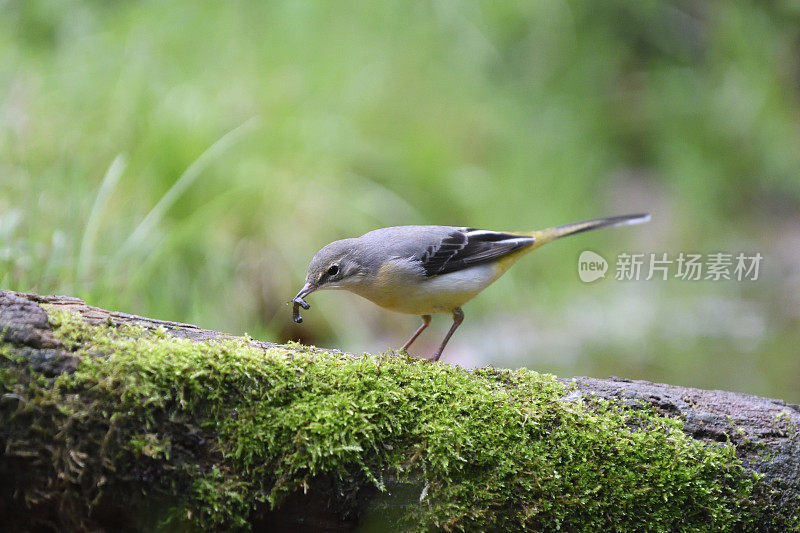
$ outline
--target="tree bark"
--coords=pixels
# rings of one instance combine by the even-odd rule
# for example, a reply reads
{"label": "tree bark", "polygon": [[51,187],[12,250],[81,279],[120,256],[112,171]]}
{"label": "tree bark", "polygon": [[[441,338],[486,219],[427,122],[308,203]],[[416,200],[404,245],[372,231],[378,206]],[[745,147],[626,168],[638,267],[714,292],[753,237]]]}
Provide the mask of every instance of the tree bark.
{"label": "tree bark", "polygon": [[[704,390],[614,377],[607,379],[578,377],[559,380],[574,386],[562,401],[575,401],[595,397],[619,400],[635,409],[649,405],[663,415],[683,419],[685,433],[695,440],[712,443],[732,443],[745,469],[759,474],[774,492],[772,498],[787,516],[797,516],[797,503],[800,496],[800,406],[782,401],[733,392]],[[118,326],[135,324],[149,329],[164,328],[170,335],[195,341],[233,338],[223,333],[202,329],[189,324],[153,319],[91,307],[78,298],[63,296],[44,296],[0,290],[0,328],[4,344],[29,361],[32,369],[50,377],[73,371],[79,362],[78,357],[55,337],[48,316],[56,309],[80,314],[87,323]],[[25,530],[26,505],[17,499],[18,493],[13,483],[24,483],[24,472],[11,472],[19,466],[18,458],[9,453],[14,436],[0,426],[0,472],[10,476],[0,481],[5,487],[0,492],[0,522]],[[334,513],[324,511],[324,502],[296,504],[290,497],[282,507],[283,513],[296,513],[298,517],[278,520],[274,514],[262,518],[261,525],[265,528],[281,524],[310,529],[335,527],[349,529],[357,524],[357,518],[344,519]],[[94,517],[92,524],[100,529],[113,529],[118,523],[113,515]],[[248,340],[254,346],[264,350],[278,346],[272,343]],[[34,504],[29,512],[42,512]],[[13,401],[8,395],[1,402]],[[53,530],[62,527],[55,523]]]}

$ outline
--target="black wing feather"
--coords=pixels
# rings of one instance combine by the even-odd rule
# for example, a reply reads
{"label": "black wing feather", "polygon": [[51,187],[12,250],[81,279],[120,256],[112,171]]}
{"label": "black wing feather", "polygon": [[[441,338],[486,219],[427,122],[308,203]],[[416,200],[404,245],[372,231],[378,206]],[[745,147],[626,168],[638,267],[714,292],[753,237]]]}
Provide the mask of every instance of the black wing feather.
{"label": "black wing feather", "polygon": [[455,230],[446,236],[437,246],[431,245],[419,258],[427,276],[432,276],[460,270],[496,259],[526,246],[533,244],[534,238],[495,232],[485,232],[471,228]]}
{"label": "black wing feather", "polygon": [[455,256],[467,246],[468,242],[467,235],[459,231],[454,231],[447,236],[437,245],[432,245],[428,247],[426,251],[420,258],[427,276],[442,273],[448,262],[452,260]]}

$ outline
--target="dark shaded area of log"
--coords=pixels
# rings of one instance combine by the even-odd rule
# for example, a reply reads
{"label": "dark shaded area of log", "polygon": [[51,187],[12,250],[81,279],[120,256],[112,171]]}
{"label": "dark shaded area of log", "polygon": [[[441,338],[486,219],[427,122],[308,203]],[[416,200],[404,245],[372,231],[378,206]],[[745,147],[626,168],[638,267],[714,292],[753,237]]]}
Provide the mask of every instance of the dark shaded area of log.
{"label": "dark shaded area of log", "polygon": [[[592,396],[619,400],[635,408],[643,404],[650,405],[665,415],[684,419],[685,433],[696,439],[709,442],[731,442],[745,467],[762,475],[769,486],[779,491],[769,499],[794,509],[800,496],[800,406],[779,400],[726,391],[712,391],[618,378],[602,379],[579,377],[560,381],[576,385],[563,401],[575,401]],[[4,342],[15,345],[16,352],[28,359],[35,370],[51,376],[74,370],[77,358],[54,338],[48,320],[48,311],[41,306],[79,313],[91,324],[136,324],[149,328],[164,327],[171,335],[197,341],[230,337],[225,334],[182,323],[153,319],[91,307],[75,297],[47,296],[0,291],[0,329]],[[317,530],[321,528],[351,529],[356,523],[337,513],[330,499],[312,499],[296,495],[286,501],[280,513],[268,514],[256,524],[267,530]],[[0,521],[6,520],[6,527],[23,529],[25,511],[15,497],[14,483],[24,483],[24,477],[5,458],[0,448],[0,471],[7,475],[0,490]],[[114,529],[120,516],[111,512],[94,516],[100,529]],[[57,516],[61,510],[35,509],[39,513]],[[252,340],[254,346],[267,348],[275,344]],[[5,439],[0,427],[0,443]]]}

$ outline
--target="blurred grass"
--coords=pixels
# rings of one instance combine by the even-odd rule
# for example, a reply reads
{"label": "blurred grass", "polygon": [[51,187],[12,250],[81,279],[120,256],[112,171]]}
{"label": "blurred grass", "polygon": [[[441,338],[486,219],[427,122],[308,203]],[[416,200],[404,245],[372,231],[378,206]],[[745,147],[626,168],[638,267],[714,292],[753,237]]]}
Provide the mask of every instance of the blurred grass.
{"label": "blurred grass", "polygon": [[[318,294],[302,328],[292,325],[285,302],[298,290],[308,260],[323,243],[386,225],[436,223],[504,229],[530,229],[608,214],[651,210],[655,220],[647,227],[591,233],[545,247],[467,307],[467,320],[450,353],[455,362],[483,336],[489,344],[470,361],[530,366],[563,374],[620,374],[800,399],[800,280],[797,267],[800,256],[800,97],[800,9],[792,2],[431,2],[173,2],[0,1],[0,286],[8,289],[75,294],[99,306],[279,340],[297,337],[354,351],[382,349],[410,334],[417,320],[380,311],[346,294]],[[608,281],[586,287],[575,276],[576,256],[588,247],[610,258],[619,251],[761,251],[765,258],[762,280],[751,284],[641,283],[635,298],[626,300],[624,284]],[[738,309],[726,334],[678,327],[664,335],[659,325],[687,314],[699,321],[724,309]],[[509,314],[519,318],[511,340],[535,333],[519,355],[491,349],[499,319]],[[563,343],[541,343],[542,338],[583,338],[597,319],[606,338],[579,345],[578,356],[558,362]],[[735,334],[738,319],[764,322],[745,345]],[[643,315],[651,318],[615,326],[621,317]],[[755,369],[725,362],[729,360],[759,362]],[[636,330],[636,342],[613,331]],[[585,298],[597,301],[588,318]],[[721,301],[704,314],[690,312]]]}

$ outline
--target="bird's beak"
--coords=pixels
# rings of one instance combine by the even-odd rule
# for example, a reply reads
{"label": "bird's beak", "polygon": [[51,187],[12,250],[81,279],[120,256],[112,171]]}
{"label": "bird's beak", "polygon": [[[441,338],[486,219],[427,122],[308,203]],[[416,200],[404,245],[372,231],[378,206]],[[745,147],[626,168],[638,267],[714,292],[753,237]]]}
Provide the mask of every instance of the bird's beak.
{"label": "bird's beak", "polygon": [[299,306],[307,310],[311,306],[303,299],[308,295],[317,290],[318,287],[308,281],[292,300],[293,306],[293,320],[297,323],[302,323],[302,318],[299,313]]}
{"label": "bird's beak", "polygon": [[[294,298],[293,302],[297,300],[302,300],[308,295],[317,290],[317,286],[309,282],[307,282]],[[304,309],[308,309],[305,306]]]}

